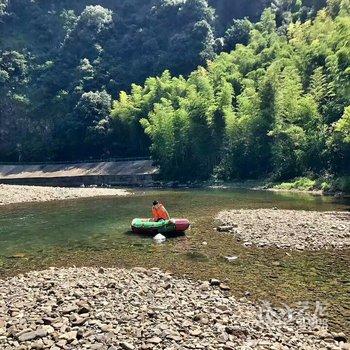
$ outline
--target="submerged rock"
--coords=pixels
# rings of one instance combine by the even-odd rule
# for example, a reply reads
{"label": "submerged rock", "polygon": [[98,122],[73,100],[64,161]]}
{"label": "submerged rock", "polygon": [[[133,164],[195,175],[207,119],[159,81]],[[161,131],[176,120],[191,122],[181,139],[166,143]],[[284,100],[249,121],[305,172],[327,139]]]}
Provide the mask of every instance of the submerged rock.
{"label": "submerged rock", "polygon": [[163,235],[159,233],[157,235],[153,237],[153,240],[157,243],[162,243],[166,241],[166,237]]}
{"label": "submerged rock", "polygon": [[220,225],[222,226],[218,226],[217,229],[218,232],[229,232],[234,228],[233,225]]}
{"label": "submerged rock", "polygon": [[24,253],[17,253],[13,254],[7,257],[13,259],[18,259],[25,258],[26,256],[26,254]]}
{"label": "submerged rock", "polygon": [[224,258],[229,262],[233,262],[237,260],[238,258],[238,256],[225,256]]}

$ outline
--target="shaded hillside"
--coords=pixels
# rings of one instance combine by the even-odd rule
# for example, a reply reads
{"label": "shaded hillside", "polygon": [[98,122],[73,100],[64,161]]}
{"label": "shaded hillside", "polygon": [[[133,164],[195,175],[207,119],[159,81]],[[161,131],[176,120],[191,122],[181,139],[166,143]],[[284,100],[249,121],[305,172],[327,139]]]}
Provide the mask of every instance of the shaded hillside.
{"label": "shaded hillside", "polygon": [[[244,1],[212,0],[209,6],[206,0],[102,0],[94,1],[80,0],[76,1],[32,0],[1,0],[0,8],[0,160],[54,160],[148,154],[149,138],[144,135],[129,145],[122,145],[122,140],[114,138],[109,128],[111,103],[121,90],[130,91],[132,83],[142,84],[149,76],[159,75],[166,69],[174,75],[188,75],[199,65],[204,65],[222,51],[230,51],[239,43],[247,44],[252,26],[252,22],[256,21],[267,4],[267,0]],[[298,0],[274,0],[272,5],[277,17],[277,24],[283,31],[293,19],[312,17],[315,11],[311,11],[307,0],[304,4]],[[308,9],[304,17],[303,7]],[[236,20],[247,16],[251,21],[246,19]]]}

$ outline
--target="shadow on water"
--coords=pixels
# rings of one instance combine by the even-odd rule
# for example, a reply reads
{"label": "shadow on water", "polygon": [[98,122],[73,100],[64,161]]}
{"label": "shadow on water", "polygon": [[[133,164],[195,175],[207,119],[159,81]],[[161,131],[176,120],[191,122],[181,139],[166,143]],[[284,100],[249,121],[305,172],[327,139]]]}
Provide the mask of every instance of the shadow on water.
{"label": "shadow on water", "polygon": [[[57,202],[13,205],[0,208],[0,278],[35,269],[42,269],[52,266],[102,266],[111,267],[156,266],[174,273],[200,279],[217,278],[227,280],[233,294],[239,298],[249,291],[253,301],[263,299],[275,303],[286,303],[293,304],[301,301],[320,302],[328,306],[328,313],[333,329],[346,331],[350,335],[350,250],[307,252],[289,252],[271,248],[265,249],[245,248],[231,236],[217,233],[213,228],[215,215],[222,209],[257,208],[273,208],[301,210],[337,211],[350,210],[350,200],[308,195],[304,194],[222,189],[206,190],[140,190],[133,197],[93,198]],[[172,236],[163,244],[155,244],[150,236],[130,232],[130,223],[134,217],[149,216],[153,199],[162,201],[173,217],[187,217],[192,224],[186,235]],[[234,262],[228,263],[223,256],[239,256]]]}

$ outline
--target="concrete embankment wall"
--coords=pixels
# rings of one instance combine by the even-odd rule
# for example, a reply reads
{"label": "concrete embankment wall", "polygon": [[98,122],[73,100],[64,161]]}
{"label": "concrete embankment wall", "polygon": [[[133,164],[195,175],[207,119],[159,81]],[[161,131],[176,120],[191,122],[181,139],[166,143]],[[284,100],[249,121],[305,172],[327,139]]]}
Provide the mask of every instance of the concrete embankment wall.
{"label": "concrete embankment wall", "polygon": [[151,185],[158,170],[153,164],[151,160],[137,160],[135,161],[125,161],[109,162],[87,163],[61,164],[42,164],[0,165],[0,183],[9,184],[16,184],[56,186],[62,186],[101,185],[105,184],[110,185],[132,186],[139,185]]}

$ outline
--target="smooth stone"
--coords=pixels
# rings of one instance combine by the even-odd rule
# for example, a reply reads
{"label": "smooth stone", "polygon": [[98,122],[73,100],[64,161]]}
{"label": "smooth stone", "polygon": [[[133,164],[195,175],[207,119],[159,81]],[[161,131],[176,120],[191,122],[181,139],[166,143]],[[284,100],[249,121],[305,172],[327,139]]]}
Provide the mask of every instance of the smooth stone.
{"label": "smooth stone", "polygon": [[42,338],[46,336],[48,333],[47,329],[43,328],[39,328],[41,329],[37,329],[36,332],[36,337]]}
{"label": "smooth stone", "polygon": [[69,306],[65,308],[60,312],[63,314],[67,314],[72,313],[78,311],[78,307],[76,305],[73,305]]}
{"label": "smooth stone", "polygon": [[226,291],[230,290],[231,288],[227,285],[223,283],[219,283],[221,284],[219,286],[221,290]]}
{"label": "smooth stone", "polygon": [[35,331],[30,331],[32,332],[28,332],[23,334],[18,337],[18,339],[20,342],[29,341],[35,339],[37,335]]}
{"label": "smooth stone", "polygon": [[77,331],[71,331],[66,333],[65,333],[59,336],[61,337],[58,338],[63,339],[64,339],[68,341],[69,342],[71,342],[76,339],[77,335]]}
{"label": "smooth stone", "polygon": [[147,339],[148,344],[149,343],[156,344],[158,344],[162,342],[162,339],[158,337],[153,337],[149,339]]}
{"label": "smooth stone", "polygon": [[[133,350],[136,348],[133,345],[127,342],[123,342],[121,343],[120,344],[120,345],[123,349],[128,350]],[[111,350],[111,348],[108,349]]]}
{"label": "smooth stone", "polygon": [[190,335],[198,337],[196,336],[198,336],[202,334],[202,331],[199,329],[193,329],[195,330],[190,330],[189,333]]}

